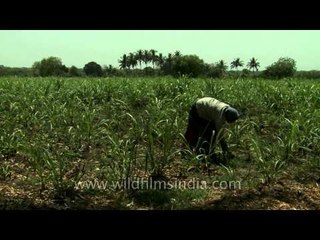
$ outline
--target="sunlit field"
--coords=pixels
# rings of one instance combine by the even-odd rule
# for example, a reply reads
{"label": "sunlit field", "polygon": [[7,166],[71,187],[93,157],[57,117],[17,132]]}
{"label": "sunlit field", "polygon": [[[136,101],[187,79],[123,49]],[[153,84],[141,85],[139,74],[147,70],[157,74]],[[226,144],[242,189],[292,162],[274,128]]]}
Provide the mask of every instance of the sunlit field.
{"label": "sunlit field", "polygon": [[[220,209],[320,209],[320,143],[320,81],[287,79],[283,80],[239,79],[181,79],[152,78],[0,78],[0,209]],[[207,156],[197,155],[186,146],[184,136],[190,107],[196,99],[205,96],[214,97],[229,104],[239,110],[241,116],[236,123],[227,127],[225,137],[235,158],[225,159],[218,144],[214,150],[221,161],[212,163]]]}

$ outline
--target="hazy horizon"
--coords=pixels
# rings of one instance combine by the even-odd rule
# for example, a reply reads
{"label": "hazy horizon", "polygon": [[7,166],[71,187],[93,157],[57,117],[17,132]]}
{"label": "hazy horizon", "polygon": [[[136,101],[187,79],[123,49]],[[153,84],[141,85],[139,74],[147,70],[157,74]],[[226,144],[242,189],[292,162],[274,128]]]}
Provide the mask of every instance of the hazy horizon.
{"label": "hazy horizon", "polygon": [[81,69],[89,61],[94,61],[102,66],[111,64],[116,67],[120,67],[118,61],[122,55],[142,49],[154,49],[165,56],[178,50],[184,55],[191,54],[196,54],[207,63],[215,63],[223,59],[230,68],[230,62],[239,57],[245,64],[254,56],[260,63],[260,70],[276,61],[281,57],[290,57],[297,61],[297,70],[320,70],[318,59],[320,55],[320,30],[314,30],[0,30],[0,65],[11,67],[31,67],[34,62],[52,56],[61,58],[63,63],[68,67],[73,65]]}

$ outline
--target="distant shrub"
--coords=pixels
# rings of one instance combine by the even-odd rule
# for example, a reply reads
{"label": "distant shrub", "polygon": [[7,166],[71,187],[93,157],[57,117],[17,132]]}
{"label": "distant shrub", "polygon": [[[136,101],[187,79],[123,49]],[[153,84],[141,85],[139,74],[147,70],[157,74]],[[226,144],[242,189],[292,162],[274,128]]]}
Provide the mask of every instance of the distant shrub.
{"label": "distant shrub", "polygon": [[81,76],[81,72],[80,69],[76,68],[78,67],[72,66],[69,68],[68,75],[68,76],[72,77],[76,77]]}
{"label": "distant shrub", "polygon": [[176,57],[173,59],[172,70],[172,74],[175,76],[180,76],[197,77],[203,73],[205,65],[204,66],[204,61],[197,56],[195,55],[184,55],[186,56]]}
{"label": "distant shrub", "polygon": [[279,58],[279,60],[266,68],[266,69],[264,72],[264,76],[268,78],[275,78],[277,79],[289,77],[293,77],[296,71],[296,63],[294,59],[290,58]]}
{"label": "distant shrub", "polygon": [[43,77],[50,76],[63,76],[67,75],[68,71],[68,69],[64,64],[63,66],[62,61],[60,58],[54,57],[48,57],[50,58],[45,58],[43,59],[39,62],[35,62],[32,67],[32,72],[34,76],[39,76]]}
{"label": "distant shrub", "polygon": [[90,62],[86,64],[83,69],[86,75],[91,76],[101,76],[103,75],[103,71],[101,66],[95,62]]}

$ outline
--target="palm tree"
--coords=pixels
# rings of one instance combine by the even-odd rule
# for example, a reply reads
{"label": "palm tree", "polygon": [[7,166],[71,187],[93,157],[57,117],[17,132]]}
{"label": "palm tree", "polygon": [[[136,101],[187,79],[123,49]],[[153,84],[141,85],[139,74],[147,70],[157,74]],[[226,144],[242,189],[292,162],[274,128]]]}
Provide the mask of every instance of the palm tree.
{"label": "palm tree", "polygon": [[143,49],[142,51],[141,49],[137,51],[136,56],[137,61],[139,62],[140,68],[141,70],[141,63],[143,60]]}
{"label": "palm tree", "polygon": [[172,55],[173,54],[169,53],[167,58],[166,59],[166,60],[168,63],[171,68],[172,62]]}
{"label": "palm tree", "polygon": [[221,69],[225,72],[228,68],[229,67],[225,64],[224,60],[220,60],[217,65],[219,68],[220,69]]}
{"label": "palm tree", "polygon": [[258,67],[260,67],[260,63],[256,61],[258,60],[253,57],[251,60],[250,58],[250,60],[247,64],[247,67],[248,65],[249,69],[254,69],[252,70],[256,69],[254,70],[258,71]]}
{"label": "palm tree", "polygon": [[216,66],[220,72],[222,76],[223,75],[226,73],[226,72],[228,68],[229,67],[225,64],[224,60],[220,60],[216,65]]}
{"label": "palm tree", "polygon": [[177,50],[176,52],[175,50],[174,56],[177,57],[181,57],[182,56],[181,52]]}
{"label": "palm tree", "polygon": [[128,63],[129,69],[130,67],[134,68],[137,64],[136,56],[132,53],[130,53],[128,59]]}
{"label": "palm tree", "polygon": [[148,50],[144,50],[143,53],[143,58],[142,56],[143,61],[146,65],[147,67],[147,65],[150,60],[151,59],[150,54]]}
{"label": "palm tree", "polygon": [[153,67],[154,69],[154,64],[157,60],[157,56],[156,53],[157,51],[153,49],[152,49],[148,52],[150,52],[151,59]]}
{"label": "palm tree", "polygon": [[238,69],[238,67],[242,67],[243,65],[243,61],[240,60],[240,58],[236,58],[235,60],[231,62],[231,69],[236,68],[237,71]]}
{"label": "palm tree", "polygon": [[126,69],[128,65],[128,59],[126,54],[125,53],[119,61],[118,62],[120,63],[119,67],[120,65],[120,69]]}
{"label": "palm tree", "polygon": [[164,59],[162,53],[160,53],[157,57],[156,65],[157,64],[160,68],[164,63]]}
{"label": "palm tree", "polygon": [[173,57],[171,53],[170,52],[166,58],[165,56],[164,64],[163,66],[165,70],[165,72],[171,74],[173,61]]}

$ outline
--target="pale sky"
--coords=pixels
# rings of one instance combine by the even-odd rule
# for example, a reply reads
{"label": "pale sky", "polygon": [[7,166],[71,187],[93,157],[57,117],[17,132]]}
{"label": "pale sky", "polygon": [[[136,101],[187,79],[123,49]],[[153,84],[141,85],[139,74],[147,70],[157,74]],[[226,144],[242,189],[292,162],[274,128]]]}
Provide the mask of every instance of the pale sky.
{"label": "pale sky", "polygon": [[230,62],[239,57],[246,64],[253,56],[260,62],[261,70],[276,61],[281,57],[289,57],[296,60],[298,70],[320,70],[320,30],[0,30],[0,65],[12,67],[31,67],[34,62],[52,56],[61,58],[63,63],[68,67],[74,65],[81,68],[90,61],[94,61],[101,65],[112,65],[118,67],[118,61],[122,55],[142,49],[154,49],[165,56],[178,50],[183,54],[196,54],[207,63],[214,63],[224,59],[230,68]]}

